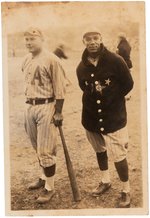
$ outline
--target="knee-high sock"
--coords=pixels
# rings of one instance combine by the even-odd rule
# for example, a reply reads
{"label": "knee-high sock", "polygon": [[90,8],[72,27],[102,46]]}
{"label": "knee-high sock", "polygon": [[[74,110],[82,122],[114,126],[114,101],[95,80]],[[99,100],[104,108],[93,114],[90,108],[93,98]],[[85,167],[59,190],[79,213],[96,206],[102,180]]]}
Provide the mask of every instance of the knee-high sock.
{"label": "knee-high sock", "polygon": [[130,192],[129,176],[128,173],[129,175],[128,170],[129,172],[128,167],[127,159],[125,157],[125,159],[119,162],[115,162],[115,166],[120,179],[122,184],[122,191],[128,193],[126,192]]}
{"label": "knee-high sock", "polygon": [[96,154],[99,167],[101,171],[108,170],[108,160],[107,151],[99,153],[97,152]]}
{"label": "knee-high sock", "polygon": [[115,162],[115,166],[120,179],[122,182],[127,182],[129,178],[128,171],[128,165],[126,157],[124,160],[123,158],[123,160],[119,162]]}

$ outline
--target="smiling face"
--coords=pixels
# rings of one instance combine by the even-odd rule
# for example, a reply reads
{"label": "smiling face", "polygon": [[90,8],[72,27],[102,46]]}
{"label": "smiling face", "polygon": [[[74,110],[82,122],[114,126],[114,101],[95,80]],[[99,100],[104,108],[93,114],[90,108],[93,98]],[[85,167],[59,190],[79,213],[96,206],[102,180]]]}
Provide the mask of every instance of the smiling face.
{"label": "smiling face", "polygon": [[98,51],[100,48],[101,42],[102,44],[102,39],[100,34],[98,33],[91,32],[91,33],[86,34],[83,39],[83,42],[89,52],[90,53],[94,53],[98,52]]}
{"label": "smiling face", "polygon": [[25,38],[25,42],[26,46],[30,53],[31,52],[33,54],[38,54],[42,49],[43,39],[41,37],[37,36],[33,36],[29,34],[30,35],[26,35]]}

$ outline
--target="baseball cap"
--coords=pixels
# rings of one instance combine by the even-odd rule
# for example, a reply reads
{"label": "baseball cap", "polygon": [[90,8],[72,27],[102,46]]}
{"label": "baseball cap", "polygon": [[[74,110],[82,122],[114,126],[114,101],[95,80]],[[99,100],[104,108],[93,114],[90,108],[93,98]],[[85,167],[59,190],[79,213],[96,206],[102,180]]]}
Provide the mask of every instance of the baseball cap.
{"label": "baseball cap", "polygon": [[92,33],[96,33],[100,35],[102,34],[100,33],[99,29],[94,27],[95,28],[89,28],[83,32],[83,38],[89,34]]}
{"label": "baseball cap", "polygon": [[28,28],[24,33],[24,36],[30,35],[31,36],[37,36],[43,38],[43,35],[40,29],[32,27]]}

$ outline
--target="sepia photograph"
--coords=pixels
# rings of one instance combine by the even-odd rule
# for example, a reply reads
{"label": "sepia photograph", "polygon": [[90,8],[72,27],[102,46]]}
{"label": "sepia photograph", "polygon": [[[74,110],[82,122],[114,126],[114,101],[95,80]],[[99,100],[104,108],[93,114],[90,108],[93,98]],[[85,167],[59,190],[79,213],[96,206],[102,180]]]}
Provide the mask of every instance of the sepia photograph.
{"label": "sepia photograph", "polygon": [[2,31],[2,58],[4,122],[5,211],[6,215],[50,216],[57,215],[76,216],[87,215],[148,215],[148,150],[147,127],[147,109],[146,64],[145,3],[141,1],[106,2],[100,1],[60,2],[1,2]]}

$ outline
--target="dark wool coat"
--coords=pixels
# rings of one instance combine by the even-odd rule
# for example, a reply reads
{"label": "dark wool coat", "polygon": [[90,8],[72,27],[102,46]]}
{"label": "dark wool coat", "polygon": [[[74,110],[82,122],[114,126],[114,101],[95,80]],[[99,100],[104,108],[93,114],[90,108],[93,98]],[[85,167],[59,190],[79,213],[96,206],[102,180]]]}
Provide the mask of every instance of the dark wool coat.
{"label": "dark wool coat", "polygon": [[124,96],[131,90],[133,86],[133,81],[129,69],[123,59],[118,55],[109,51],[104,47],[100,53],[100,58],[97,66],[96,67],[89,62],[87,58],[88,54],[87,48],[83,53],[82,60],[77,68],[77,74],[79,85],[83,92],[82,103],[83,103],[82,116],[82,123],[85,129],[94,132],[106,134],[111,133],[118,130],[122,128],[126,125],[127,119],[125,100]]}
{"label": "dark wool coat", "polygon": [[132,69],[132,63],[130,57],[131,47],[127,40],[124,38],[122,38],[122,39],[118,45],[117,47],[118,49],[118,53],[121,57],[122,56],[130,70],[131,67]]}

